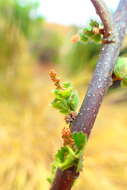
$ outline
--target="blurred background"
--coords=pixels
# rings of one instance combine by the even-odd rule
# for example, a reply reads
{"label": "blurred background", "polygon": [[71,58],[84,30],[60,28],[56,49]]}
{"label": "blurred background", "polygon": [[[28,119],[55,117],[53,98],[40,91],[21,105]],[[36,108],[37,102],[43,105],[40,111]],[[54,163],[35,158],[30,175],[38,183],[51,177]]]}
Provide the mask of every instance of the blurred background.
{"label": "blurred background", "polygon": [[[80,43],[72,44],[70,39],[73,34],[76,34],[81,27],[86,26],[91,18],[99,19],[96,15],[95,11],[89,0],[68,1],[48,0],[0,0],[0,190],[49,190],[49,185],[46,179],[50,174],[51,164],[55,154],[62,143],[61,136],[61,131],[65,124],[63,116],[51,107],[50,103],[53,99],[52,89],[54,88],[48,76],[49,70],[55,69],[64,81],[71,81],[80,94],[80,105],[82,101],[96,64],[101,46],[93,43],[84,44]],[[112,87],[108,92],[102,105],[89,141],[86,148],[84,159],[84,168],[79,179],[75,182],[74,190],[127,190],[127,93],[127,89],[121,89],[118,84]],[[110,0],[110,2],[106,2],[112,12],[114,12],[117,6],[119,0]],[[126,56],[127,50],[127,37],[126,37],[120,54]]]}

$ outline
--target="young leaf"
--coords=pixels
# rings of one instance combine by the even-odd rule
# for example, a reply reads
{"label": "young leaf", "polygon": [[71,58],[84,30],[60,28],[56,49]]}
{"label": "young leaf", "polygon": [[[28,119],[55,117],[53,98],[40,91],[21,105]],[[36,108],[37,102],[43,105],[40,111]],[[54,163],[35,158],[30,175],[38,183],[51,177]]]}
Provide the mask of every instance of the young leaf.
{"label": "young leaf", "polygon": [[89,41],[88,40],[88,36],[83,33],[80,33],[80,39],[85,42]]}
{"label": "young leaf", "polygon": [[76,111],[76,109],[78,105],[79,100],[78,95],[73,88],[70,82],[65,82],[62,84],[62,88],[58,88],[53,91],[53,92],[55,96],[55,98],[52,103],[52,106],[57,109],[62,113],[64,114],[68,114],[72,112],[72,111]]}
{"label": "young leaf", "polygon": [[72,84],[69,82],[63,82],[62,85],[65,89],[66,88],[72,87]]}
{"label": "young leaf", "polygon": [[60,169],[64,170],[72,166],[78,158],[76,154],[71,147],[67,146],[62,147],[57,153],[56,156],[56,162],[55,162],[58,168],[62,168]]}
{"label": "young leaf", "polygon": [[87,36],[88,38],[93,36],[94,35],[91,27],[88,27],[83,29],[83,34]]}
{"label": "young leaf", "polygon": [[62,147],[60,148],[62,149],[58,150],[57,154],[56,152],[56,156],[55,156],[57,161],[62,163],[63,162],[64,162],[66,152],[68,152],[68,148],[66,146],[64,146]]}
{"label": "young leaf", "polygon": [[122,88],[127,88],[127,80],[122,80],[120,84]]}
{"label": "young leaf", "polygon": [[73,92],[71,96],[69,101],[70,105],[71,108],[69,108],[73,111],[75,111],[77,109],[79,102],[79,98],[77,92]]}
{"label": "young leaf", "polygon": [[127,58],[125,57],[119,57],[115,65],[114,69],[114,73],[118,78],[122,79],[127,80]]}
{"label": "young leaf", "polygon": [[90,21],[90,26],[93,27],[99,27],[99,23],[97,21],[93,20]]}
{"label": "young leaf", "polygon": [[103,39],[102,38],[100,34],[97,34],[93,36],[92,39],[96,42],[98,43],[99,42]]}
{"label": "young leaf", "polygon": [[57,169],[60,168],[62,163],[64,163],[65,157],[65,156],[68,152],[68,148],[64,146],[65,147],[61,147],[60,151],[59,149],[55,156],[55,159],[53,163],[52,164],[51,174],[50,177],[47,178],[47,181],[50,183],[52,183],[54,179]]}
{"label": "young leaf", "polygon": [[72,88],[70,87],[69,87],[65,89],[55,89],[54,92],[55,96],[56,94],[56,98],[66,98],[70,96],[72,92]]}
{"label": "young leaf", "polygon": [[78,160],[78,159],[74,151],[68,146],[68,148],[67,146],[68,150],[65,154],[65,158],[64,162],[61,163],[57,166],[59,167],[63,170],[67,169],[74,165],[75,165],[76,160]]}
{"label": "young leaf", "polygon": [[60,112],[64,114],[68,114],[70,111],[70,109],[66,100],[64,99],[56,99],[58,98],[54,99],[53,103],[52,101],[52,106],[55,108],[59,109]]}
{"label": "young leaf", "polygon": [[87,142],[87,135],[82,132],[75,132],[77,133],[73,133],[72,137],[73,137],[75,144],[80,151],[83,147],[84,147]]}

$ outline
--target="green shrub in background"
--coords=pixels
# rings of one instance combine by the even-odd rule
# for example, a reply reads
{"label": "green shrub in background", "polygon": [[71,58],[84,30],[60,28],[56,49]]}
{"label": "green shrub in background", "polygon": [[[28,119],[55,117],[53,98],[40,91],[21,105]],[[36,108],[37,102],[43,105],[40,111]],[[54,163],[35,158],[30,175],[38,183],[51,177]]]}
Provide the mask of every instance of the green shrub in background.
{"label": "green shrub in background", "polygon": [[[67,43],[64,48],[63,53],[63,58],[62,60],[69,73],[77,73],[82,71],[86,68],[84,67],[87,66],[87,68],[93,69],[96,63],[96,59],[97,60],[100,48],[101,45],[99,44],[89,42],[87,43],[79,42],[71,44],[71,42],[69,42],[69,44]],[[71,36],[79,31],[79,28],[75,26],[72,26],[71,29],[71,35],[69,37],[71,40]],[[68,38],[67,40],[69,41]]]}
{"label": "green shrub in background", "polygon": [[70,71],[70,72],[74,73],[79,72],[85,69],[85,67],[86,65],[88,69],[89,68],[93,69],[96,63],[97,57],[98,59],[98,54],[100,47],[100,45],[91,43],[86,44],[79,42],[75,43],[77,44],[72,44],[71,48],[70,46],[70,50],[69,52],[65,57],[67,66]]}
{"label": "green shrub in background", "polygon": [[29,50],[29,42],[38,35],[39,30],[42,28],[43,18],[39,16],[38,17],[37,11],[39,6],[38,1],[29,1],[31,0],[26,1],[16,0],[1,0],[0,3],[0,59],[0,97],[3,99],[9,100],[9,98],[16,98],[23,97],[23,100],[28,94],[28,82],[30,81],[31,75],[31,70],[30,63],[32,66],[32,61]]}
{"label": "green shrub in background", "polygon": [[[28,38],[29,38],[34,35],[32,34],[35,33],[36,33],[39,29],[43,21],[43,17],[38,14],[39,2],[38,0],[26,0],[28,1],[22,0],[1,0],[0,3],[0,20],[1,20],[6,23],[6,24],[10,29],[13,27],[19,28],[17,29]],[[37,29],[38,26],[38,30]],[[36,29],[36,32],[35,31]]]}
{"label": "green shrub in background", "polygon": [[[18,63],[19,57],[26,48],[22,45],[28,46],[28,40],[32,40],[33,38],[37,36],[37,34],[42,26],[43,18],[37,15],[37,11],[39,6],[38,1],[33,1],[9,0],[3,1],[5,0],[1,0],[0,3],[0,42],[1,40],[0,47],[0,58],[1,62],[0,67],[0,72],[7,72],[8,68],[10,72],[12,70],[16,70],[16,66]],[[25,43],[23,42],[26,41]]]}
{"label": "green shrub in background", "polygon": [[52,29],[49,30],[49,29],[45,27],[41,30],[39,36],[38,34],[38,38],[34,39],[33,38],[32,45],[32,52],[35,56],[39,58],[39,62],[42,63],[46,64],[49,63],[59,63],[60,61],[60,52],[63,42],[63,38],[61,34],[57,32]]}

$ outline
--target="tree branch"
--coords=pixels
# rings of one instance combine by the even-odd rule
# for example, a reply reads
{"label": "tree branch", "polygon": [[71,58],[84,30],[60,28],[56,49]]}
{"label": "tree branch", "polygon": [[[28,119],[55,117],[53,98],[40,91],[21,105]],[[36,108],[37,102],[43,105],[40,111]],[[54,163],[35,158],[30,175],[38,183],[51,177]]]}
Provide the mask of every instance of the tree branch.
{"label": "tree branch", "polygon": [[112,34],[114,30],[113,23],[112,15],[110,13],[105,3],[101,0],[91,0],[91,1],[93,4],[95,8],[96,12],[99,16],[104,26],[104,32],[105,30],[104,37],[106,37],[110,36],[110,34]]}
{"label": "tree branch", "polygon": [[79,175],[80,174],[76,172],[76,168],[72,167],[68,169],[63,171],[59,169],[57,170],[56,177],[54,181],[53,185],[50,190],[70,190],[74,182]]}
{"label": "tree branch", "polygon": [[[81,108],[77,117],[72,124],[72,132],[78,131],[82,131],[88,135],[89,136],[92,128],[94,124],[100,106],[103,98],[108,89],[111,84],[111,77],[114,66],[114,65],[119,54],[121,45],[126,32],[127,24],[127,0],[121,0],[117,9],[117,10],[113,16],[114,16],[114,20],[115,28],[113,25],[112,31],[114,35],[115,33],[116,38],[114,43],[104,45],[101,52],[100,58],[98,62],[94,73],[93,78],[90,84],[85,98],[82,104]],[[54,181],[50,190],[70,190],[74,181],[78,177],[79,173],[76,172],[76,168],[70,168],[62,172],[60,169],[58,169]],[[104,18],[100,16],[100,11],[101,13],[100,7],[99,10],[97,9],[99,15],[104,23],[105,23],[105,30],[107,26],[108,27],[107,32],[111,31],[110,30],[108,19],[105,20]],[[102,1],[98,1],[90,0],[93,2],[100,2]],[[98,4],[95,4],[95,8],[97,8]],[[107,11],[102,15],[104,16]]]}
{"label": "tree branch", "polygon": [[124,38],[127,26],[127,0],[121,0],[117,10],[114,15],[114,27],[115,31],[114,31],[116,38],[115,42],[111,44],[107,44],[103,46],[101,53],[100,58],[98,62],[94,73],[93,78],[90,84],[85,98],[82,104],[81,108],[77,117],[74,121],[72,125],[72,131],[82,131],[88,135],[88,137],[90,133],[93,126],[100,106],[103,98],[107,90],[112,83],[111,77],[114,66],[114,65],[119,54],[120,49],[123,39]]}

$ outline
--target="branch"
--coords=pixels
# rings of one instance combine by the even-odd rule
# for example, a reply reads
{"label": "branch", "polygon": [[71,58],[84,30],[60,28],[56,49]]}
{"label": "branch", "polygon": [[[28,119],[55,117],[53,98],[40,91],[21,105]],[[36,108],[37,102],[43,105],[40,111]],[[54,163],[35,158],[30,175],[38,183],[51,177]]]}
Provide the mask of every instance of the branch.
{"label": "branch", "polygon": [[112,16],[109,11],[105,3],[101,0],[91,0],[91,1],[93,4],[96,10],[96,12],[99,16],[102,21],[103,25],[104,25],[104,29],[105,33],[104,32],[104,37],[107,37],[111,35],[109,34],[112,34],[114,30],[112,18]]}
{"label": "branch", "polygon": [[85,98],[80,109],[79,113],[77,117],[74,121],[72,125],[72,131],[82,131],[88,135],[89,137],[92,128],[94,124],[100,106],[103,98],[110,85],[112,84],[112,80],[111,77],[114,66],[114,65],[119,54],[121,45],[126,32],[127,24],[127,0],[121,0],[117,10],[113,16],[114,16],[114,27],[113,32],[116,36],[115,43],[109,44],[104,45],[101,52],[100,58],[98,62],[94,73],[93,78],[90,84]]}
{"label": "branch", "polygon": [[73,168],[70,168],[66,170],[63,171],[59,169],[57,170],[56,177],[54,181],[53,185],[50,190],[70,190],[74,182],[79,175],[80,174],[76,172],[76,168],[72,167]]}
{"label": "branch", "polygon": [[[109,44],[104,45],[101,52],[100,58],[98,62],[94,73],[93,78],[90,84],[85,98],[82,104],[81,108],[77,117],[72,124],[72,132],[78,131],[82,131],[88,135],[89,137],[92,128],[94,124],[100,106],[103,98],[108,89],[111,84],[111,77],[114,65],[117,58],[119,54],[121,45],[126,32],[127,24],[127,0],[121,0],[119,4],[118,8],[114,15],[114,20],[113,20],[115,24],[112,29],[113,34],[116,36],[115,43]],[[76,168],[70,168],[64,171],[58,170],[57,171],[56,176],[50,190],[70,190],[74,181],[78,177],[79,173],[76,172]],[[104,18],[100,16],[103,21],[106,30],[107,25],[108,23],[108,27],[107,32],[109,32],[110,31],[109,22],[105,21],[104,22]],[[93,2],[100,2],[102,1],[98,1],[90,0]],[[98,12],[99,16],[100,14],[98,10]],[[106,14],[102,14],[103,16]],[[107,20],[109,21],[109,19],[105,19]],[[97,5],[97,4],[96,4],[95,9]]]}

